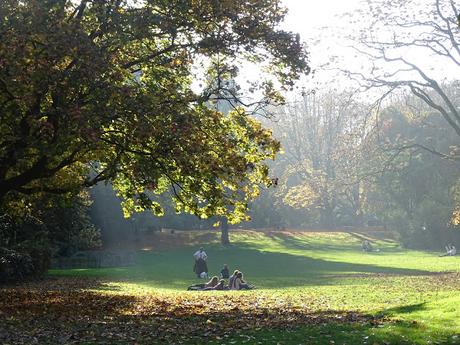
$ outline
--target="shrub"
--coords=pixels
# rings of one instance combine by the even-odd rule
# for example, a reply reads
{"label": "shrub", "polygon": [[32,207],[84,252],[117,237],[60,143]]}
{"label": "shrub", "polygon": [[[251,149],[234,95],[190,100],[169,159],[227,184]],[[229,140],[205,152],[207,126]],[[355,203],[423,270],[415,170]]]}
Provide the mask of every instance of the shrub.
{"label": "shrub", "polygon": [[43,237],[33,240],[28,240],[21,242],[18,248],[20,252],[30,256],[33,266],[33,270],[32,274],[36,276],[40,276],[46,272],[50,266],[51,258],[51,251],[50,244],[47,238]]}
{"label": "shrub", "polygon": [[32,259],[30,255],[16,251],[4,248],[0,248],[0,283],[5,282],[18,281],[23,280],[34,273],[34,267]]}

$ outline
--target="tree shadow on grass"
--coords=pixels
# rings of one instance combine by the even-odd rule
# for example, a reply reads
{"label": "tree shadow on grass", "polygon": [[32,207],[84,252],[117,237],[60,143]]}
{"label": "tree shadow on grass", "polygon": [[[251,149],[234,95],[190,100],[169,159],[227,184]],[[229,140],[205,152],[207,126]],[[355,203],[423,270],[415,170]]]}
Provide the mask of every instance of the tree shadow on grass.
{"label": "tree shadow on grass", "polygon": [[395,243],[395,240],[392,239],[380,238],[370,236],[368,233],[354,232],[347,232],[349,235],[354,237],[361,241],[368,240],[373,241],[377,241],[393,244]]}
{"label": "tree shadow on grass", "polygon": [[[426,345],[430,344],[447,345],[458,345],[460,337],[455,333],[449,332],[442,334],[437,333],[427,334],[427,329],[417,324],[418,323],[396,320],[382,320],[382,323],[369,322],[365,323],[352,322],[346,323],[333,321],[317,325],[308,325],[300,326],[292,330],[286,330],[276,328],[267,330],[256,330],[245,334],[255,340],[249,344],[300,344],[319,345],[342,344],[368,344],[391,345]],[[213,341],[208,344],[222,344],[218,341]],[[234,339],[238,339],[237,335]]]}
{"label": "tree shadow on grass", "polygon": [[[77,280],[67,278],[35,283],[25,286],[3,288],[0,295],[0,342],[14,344],[56,344],[60,343],[93,344],[131,344],[184,343],[188,344],[221,343],[222,339],[230,340],[253,339],[253,343],[287,343],[303,339],[300,343],[325,344],[344,342],[356,344],[362,343],[397,344],[418,343],[417,339],[423,339],[425,330],[415,323],[391,320],[380,314],[373,315],[352,311],[338,311],[334,310],[312,311],[307,308],[295,308],[288,304],[260,304],[260,296],[240,294],[186,294],[182,296],[146,295],[140,297],[98,293],[87,289],[96,289],[104,284],[95,280]],[[408,312],[420,309],[420,305],[401,307]],[[434,339],[443,344],[444,339]],[[267,336],[270,341],[263,341]]]}
{"label": "tree shadow on grass", "polygon": [[[390,267],[361,263],[354,263],[326,260],[288,253],[263,251],[244,243],[228,248],[213,246],[206,248],[209,256],[208,262],[209,274],[213,275],[219,272],[223,263],[227,263],[231,270],[236,269],[243,271],[247,280],[261,288],[281,288],[317,285],[335,285],[345,278],[353,278],[380,275],[410,276],[431,275],[437,273],[423,270]],[[97,276],[134,283],[139,283],[146,286],[185,290],[187,286],[194,282],[196,278],[192,272],[193,260],[189,251],[181,249],[164,252],[143,252],[137,265],[127,268],[93,270],[73,272],[79,276]],[[72,275],[72,270],[63,274]]]}
{"label": "tree shadow on grass", "polygon": [[[241,245],[237,251],[230,251],[224,255],[227,263],[232,263],[232,267],[240,268],[247,275],[248,279],[255,278],[260,278],[266,280],[282,278],[287,278],[296,279],[300,282],[294,284],[303,286],[311,284],[335,284],[334,278],[342,278],[348,276],[364,276],[374,274],[399,275],[404,276],[427,275],[432,275],[434,272],[422,270],[405,268],[399,268],[360,263],[353,263],[337,261],[333,261],[292,254],[276,252],[265,252]],[[287,280],[282,282],[278,281],[278,287],[287,287],[291,285]],[[216,256],[220,255],[216,252]]]}
{"label": "tree shadow on grass", "polygon": [[[278,232],[266,233],[272,240],[277,242],[288,249],[320,251],[335,251],[348,252],[350,251],[361,252],[361,241],[369,238],[362,237],[358,237],[353,233],[343,233],[355,238],[359,239],[359,242],[356,241],[351,243],[339,243],[338,239],[336,238],[328,242],[326,237],[324,242],[318,242],[308,241],[312,238],[306,237],[300,237],[296,234]],[[388,244],[394,244],[391,246],[387,245],[381,249],[387,252],[397,252],[402,250],[398,247],[395,242],[387,241]],[[382,242],[382,240],[377,240]]]}
{"label": "tree shadow on grass", "polygon": [[405,314],[419,311],[426,310],[427,309],[426,302],[422,302],[424,303],[413,304],[411,305],[407,305],[386,309],[384,312],[385,315],[387,315],[391,316],[397,314]]}

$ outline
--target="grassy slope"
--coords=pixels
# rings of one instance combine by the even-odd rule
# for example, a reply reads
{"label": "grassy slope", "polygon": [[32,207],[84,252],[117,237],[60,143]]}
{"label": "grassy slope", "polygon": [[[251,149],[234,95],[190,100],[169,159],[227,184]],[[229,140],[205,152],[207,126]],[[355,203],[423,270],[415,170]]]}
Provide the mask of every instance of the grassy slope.
{"label": "grassy slope", "polygon": [[[352,323],[343,325],[328,324],[312,327],[301,327],[289,332],[268,329],[252,330],[216,342],[233,341],[251,343],[293,343],[342,344],[368,343],[417,344],[443,343],[460,344],[460,278],[460,257],[450,257],[440,258],[434,253],[400,249],[395,243],[381,241],[376,243],[381,252],[363,253],[360,249],[360,240],[350,235],[342,233],[273,233],[237,232],[232,234],[233,247],[223,248],[217,243],[217,235],[209,237],[199,233],[192,234],[194,246],[183,246],[165,250],[140,252],[138,266],[127,268],[75,270],[52,270],[51,275],[90,276],[103,277],[109,281],[106,286],[107,291],[120,294],[139,295],[155,293],[176,294],[195,281],[192,271],[192,254],[201,238],[206,238],[205,247],[209,257],[210,273],[217,273],[224,262],[232,269],[239,268],[244,272],[246,279],[260,288],[247,295],[267,295],[289,306],[305,307],[318,312],[339,311],[354,311],[394,317],[401,321],[377,326],[357,326]],[[458,272],[444,274],[438,272]]]}

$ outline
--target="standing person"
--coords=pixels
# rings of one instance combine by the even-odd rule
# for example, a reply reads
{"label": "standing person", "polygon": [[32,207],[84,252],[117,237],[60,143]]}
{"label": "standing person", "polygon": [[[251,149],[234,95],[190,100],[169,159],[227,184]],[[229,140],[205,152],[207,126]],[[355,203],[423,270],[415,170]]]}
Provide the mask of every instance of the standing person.
{"label": "standing person", "polygon": [[223,279],[228,279],[229,277],[229,270],[227,264],[224,264],[223,268],[220,272],[220,278]]}
{"label": "standing person", "polygon": [[200,249],[193,254],[193,256],[195,260],[194,268],[193,270],[196,274],[198,278],[206,277],[207,278],[208,269],[206,259],[207,261],[207,255],[202,246]]}
{"label": "standing person", "polygon": [[201,258],[202,259],[205,261],[206,261],[208,256],[207,256],[206,252],[205,252],[203,247],[200,247],[193,255],[194,259],[195,257],[195,261],[196,261]]}

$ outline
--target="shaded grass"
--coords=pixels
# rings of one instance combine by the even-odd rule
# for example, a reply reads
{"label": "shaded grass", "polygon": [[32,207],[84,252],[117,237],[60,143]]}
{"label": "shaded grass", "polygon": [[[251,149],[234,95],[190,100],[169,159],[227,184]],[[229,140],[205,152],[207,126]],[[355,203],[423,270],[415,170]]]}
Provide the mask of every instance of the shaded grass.
{"label": "shaded grass", "polygon": [[[247,279],[262,289],[273,288],[299,287],[311,285],[331,285],[339,284],[348,277],[357,278],[371,274],[410,275],[427,275],[458,270],[458,260],[454,257],[439,258],[433,253],[406,250],[400,249],[396,243],[377,242],[375,246],[379,248],[380,252],[366,253],[361,252],[361,243],[353,237],[344,233],[273,233],[237,232],[232,234],[233,246],[223,247],[216,243],[211,243],[205,247],[209,257],[208,263],[210,275],[217,275],[224,263],[228,264],[231,270],[238,268],[244,272]],[[152,250],[139,252],[138,263],[135,267],[97,269],[51,270],[52,275],[105,277],[148,285],[152,287],[182,290],[196,280],[192,271],[194,247],[182,247],[159,251]],[[356,283],[361,282],[356,278]]]}

